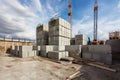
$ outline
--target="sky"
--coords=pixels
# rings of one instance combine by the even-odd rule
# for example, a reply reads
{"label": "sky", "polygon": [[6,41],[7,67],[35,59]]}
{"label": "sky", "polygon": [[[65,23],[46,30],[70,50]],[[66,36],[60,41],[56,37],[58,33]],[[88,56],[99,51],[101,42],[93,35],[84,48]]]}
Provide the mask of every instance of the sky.
{"label": "sky", "polygon": [[[68,20],[68,15],[67,17],[68,11],[68,7],[67,9],[68,4],[68,0],[0,0],[0,37],[7,36],[5,37],[14,38],[23,38],[33,40],[37,39],[36,38],[36,28],[38,24],[48,24],[51,18],[57,16],[62,18],[66,20]],[[105,40],[109,38],[109,32],[116,31],[120,31],[120,0],[98,0],[99,9],[98,14],[98,39],[101,40]],[[94,4],[95,0],[72,0],[72,5],[73,7],[72,12],[73,10],[72,23],[72,33],[73,37],[77,34],[79,33],[84,34],[91,38],[92,40],[93,36],[93,16],[94,10],[93,12]]]}

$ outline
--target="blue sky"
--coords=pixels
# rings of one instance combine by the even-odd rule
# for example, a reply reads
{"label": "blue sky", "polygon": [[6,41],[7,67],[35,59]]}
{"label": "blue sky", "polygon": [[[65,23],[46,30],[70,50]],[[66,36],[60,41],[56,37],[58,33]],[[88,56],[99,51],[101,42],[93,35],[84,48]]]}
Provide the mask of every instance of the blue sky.
{"label": "blue sky", "polygon": [[[68,20],[68,15],[67,17],[68,10],[67,6],[68,4],[68,0],[0,0],[0,6],[1,4],[0,11],[0,37],[4,36],[18,38],[35,39],[36,37],[36,32],[35,34],[36,29],[36,26],[39,24],[47,24],[51,17],[58,15],[66,20]],[[104,39],[108,39],[108,33],[112,31],[120,31],[120,0],[98,0],[99,9],[98,28],[98,39],[100,40]],[[94,0],[72,0],[73,10],[73,26],[72,24],[73,32],[73,36],[77,34],[80,32],[83,34],[87,35],[89,37],[93,38],[93,14]]]}

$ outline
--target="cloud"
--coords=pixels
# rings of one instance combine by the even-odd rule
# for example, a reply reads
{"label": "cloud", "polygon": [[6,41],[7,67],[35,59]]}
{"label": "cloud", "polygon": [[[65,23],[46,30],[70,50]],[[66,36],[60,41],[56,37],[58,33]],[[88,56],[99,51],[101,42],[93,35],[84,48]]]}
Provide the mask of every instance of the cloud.
{"label": "cloud", "polygon": [[[44,24],[45,23],[47,24],[51,16],[57,13],[60,13],[56,11],[61,7],[57,5],[55,6],[54,7],[56,0],[51,1],[53,0],[45,1],[43,4],[42,0],[0,0],[0,6],[1,4],[0,11],[0,36],[5,36],[3,35],[10,37],[18,38],[35,39],[36,37],[36,26],[40,23]],[[52,2],[54,3],[52,6]],[[55,8],[56,6],[57,8],[57,9]]]}
{"label": "cloud", "polygon": [[119,0],[118,7],[120,10],[120,2]]}
{"label": "cloud", "polygon": [[[104,3],[105,4],[101,3],[100,3],[99,7],[99,11],[97,12],[99,12],[98,23],[98,39],[101,40],[105,40],[109,38],[109,32],[118,31],[120,31],[120,13],[117,9],[116,11],[117,5],[116,7],[117,3],[113,4],[115,5]],[[87,35],[89,38],[90,36],[92,40],[93,38],[93,14],[92,16],[88,14],[92,14],[90,13],[90,9],[92,12],[93,10],[88,7],[84,12],[84,17],[83,15],[82,19],[78,19],[73,21],[74,22],[73,27],[73,35],[76,35],[79,31],[83,34]],[[107,5],[109,6],[106,6]]]}

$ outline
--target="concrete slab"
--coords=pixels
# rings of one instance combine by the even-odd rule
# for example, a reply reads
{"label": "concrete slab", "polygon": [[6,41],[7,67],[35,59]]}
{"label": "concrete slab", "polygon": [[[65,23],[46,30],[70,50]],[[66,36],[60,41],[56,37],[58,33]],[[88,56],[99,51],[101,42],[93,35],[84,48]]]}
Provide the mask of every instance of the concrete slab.
{"label": "concrete slab", "polygon": [[112,51],[112,55],[113,59],[118,60],[120,60],[120,39],[115,39],[117,40],[108,40],[107,39],[106,44],[111,46]]}
{"label": "concrete slab", "polygon": [[65,46],[61,46],[53,45],[44,45],[42,46],[41,47],[41,56],[46,57],[47,57],[48,52],[51,51],[65,51]]}
{"label": "concrete slab", "polygon": [[23,57],[22,58],[26,57],[30,57],[37,56],[36,51],[37,50],[33,50],[33,46],[19,46],[19,57]]}
{"label": "concrete slab", "polygon": [[82,47],[82,57],[86,59],[90,59],[96,61],[102,62],[108,64],[112,64],[112,57],[111,50],[111,46],[107,45],[85,45],[83,46]]}
{"label": "concrete slab", "polygon": [[68,52],[66,51],[49,51],[48,54],[48,58],[55,59],[56,60],[60,60],[61,58],[68,57]]}
{"label": "concrete slab", "polygon": [[69,55],[70,57],[75,56],[80,56],[81,54],[81,47],[83,46],[79,45],[69,45],[71,46],[67,45],[69,46],[65,46],[65,50],[69,52]]}

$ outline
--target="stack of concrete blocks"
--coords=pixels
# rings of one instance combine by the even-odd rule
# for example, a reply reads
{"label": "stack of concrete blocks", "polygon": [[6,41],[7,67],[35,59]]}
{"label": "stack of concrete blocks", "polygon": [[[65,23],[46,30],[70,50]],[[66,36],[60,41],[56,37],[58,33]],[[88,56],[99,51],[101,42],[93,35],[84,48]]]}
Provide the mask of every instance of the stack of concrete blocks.
{"label": "stack of concrete blocks", "polygon": [[19,57],[25,58],[26,57],[32,57],[37,55],[36,52],[36,50],[33,50],[33,46],[19,46]]}
{"label": "stack of concrete blocks", "polygon": [[68,57],[68,51],[49,51],[48,54],[48,58],[50,58],[58,61],[59,60],[62,58]]}
{"label": "stack of concrete blocks", "polygon": [[81,50],[82,46],[80,45],[67,45],[69,46],[65,46],[65,51],[68,51],[69,52],[69,56],[72,57],[80,57],[81,55]]}
{"label": "stack of concrete blocks", "polygon": [[49,21],[49,45],[70,45],[71,33],[71,27],[69,23],[70,22],[68,22],[63,19],[59,18],[55,19],[56,18],[52,19]]}
{"label": "stack of concrete blocks", "polygon": [[83,45],[82,48],[82,58],[89,59],[95,61],[102,62],[108,64],[112,64],[112,57],[111,50],[111,46],[107,45]]}
{"label": "stack of concrete blocks", "polygon": [[36,38],[37,42],[36,40],[37,44],[38,45],[48,45],[48,32],[49,30],[48,25],[41,24],[43,25],[38,25],[36,31]]}
{"label": "stack of concrete blocks", "polygon": [[48,57],[48,52],[53,51],[65,51],[65,46],[61,46],[53,45],[45,45],[47,46],[44,45],[42,46],[41,47],[41,56],[46,57]]}
{"label": "stack of concrete blocks", "polygon": [[111,46],[112,50],[112,56],[114,60],[120,60],[120,39],[115,39],[111,40],[107,40],[106,43],[106,44]]}
{"label": "stack of concrete blocks", "polygon": [[78,34],[80,35],[76,35],[75,38],[75,45],[87,45],[87,36],[83,35],[84,34]]}
{"label": "stack of concrete blocks", "polygon": [[10,54],[11,53],[13,55],[15,55],[15,46],[11,46]]}

